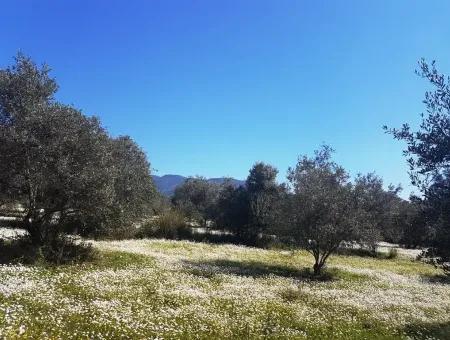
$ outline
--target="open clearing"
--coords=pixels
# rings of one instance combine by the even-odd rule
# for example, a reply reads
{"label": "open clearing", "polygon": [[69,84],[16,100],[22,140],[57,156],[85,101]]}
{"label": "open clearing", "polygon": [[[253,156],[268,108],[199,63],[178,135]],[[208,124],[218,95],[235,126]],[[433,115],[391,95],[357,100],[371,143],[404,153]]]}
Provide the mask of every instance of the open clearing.
{"label": "open clearing", "polygon": [[133,241],[92,242],[99,251],[99,260],[90,264],[57,267],[8,265],[0,266],[0,304],[1,336],[7,338],[138,338],[190,339],[305,338],[329,339],[344,338],[432,338],[443,339],[450,338],[450,284],[441,277],[437,269],[405,257],[392,260],[346,256],[335,256],[331,258],[326,277],[321,280],[311,280],[309,270],[312,260],[310,255],[301,251],[266,250],[230,245],[214,245],[181,241],[151,240],[131,240]]}

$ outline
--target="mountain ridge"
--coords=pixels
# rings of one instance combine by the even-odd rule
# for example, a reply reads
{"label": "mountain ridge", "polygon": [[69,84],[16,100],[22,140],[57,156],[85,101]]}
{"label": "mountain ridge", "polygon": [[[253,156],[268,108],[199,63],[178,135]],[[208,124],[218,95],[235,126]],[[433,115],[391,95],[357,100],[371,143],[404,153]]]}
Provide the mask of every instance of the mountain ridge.
{"label": "mountain ridge", "polygon": [[[156,175],[152,175],[155,184],[159,192],[167,196],[171,196],[174,192],[177,187],[185,182],[189,177],[173,174],[168,174],[160,176]],[[230,180],[233,185],[237,187],[244,185],[246,181],[232,178],[224,177],[220,177],[216,178],[210,178],[206,180],[212,183],[221,184],[225,182],[225,180]]]}

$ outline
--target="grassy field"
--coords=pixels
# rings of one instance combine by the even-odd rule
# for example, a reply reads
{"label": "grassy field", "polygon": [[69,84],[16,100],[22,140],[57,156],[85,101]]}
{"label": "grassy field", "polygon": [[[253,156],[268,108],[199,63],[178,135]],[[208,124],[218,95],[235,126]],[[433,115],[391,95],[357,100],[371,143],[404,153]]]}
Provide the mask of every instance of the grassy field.
{"label": "grassy field", "polygon": [[365,258],[353,256],[333,256],[326,273],[320,280],[312,280],[309,269],[312,259],[307,253],[259,249],[226,245],[213,245],[188,242],[156,240],[93,242],[99,253],[98,260],[89,264],[58,267],[8,265],[0,267],[0,336],[7,338],[83,338],[106,339],[114,338],[205,339],[246,339],[251,338],[300,339],[304,338],[329,339],[357,339],[424,338],[450,339],[450,283],[441,277],[438,270],[409,258],[385,259]]}

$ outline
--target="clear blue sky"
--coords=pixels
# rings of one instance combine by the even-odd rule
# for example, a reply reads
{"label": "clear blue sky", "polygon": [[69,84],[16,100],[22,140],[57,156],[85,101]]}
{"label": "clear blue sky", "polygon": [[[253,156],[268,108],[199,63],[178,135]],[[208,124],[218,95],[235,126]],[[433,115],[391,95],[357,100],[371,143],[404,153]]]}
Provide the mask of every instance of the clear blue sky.
{"label": "clear blue sky", "polygon": [[295,164],[298,155],[311,152],[324,142],[337,149],[335,159],[352,173],[375,171],[388,182],[403,183],[406,197],[410,191],[406,165],[401,153],[403,145],[382,132],[382,125],[398,126],[406,120],[416,124],[423,107],[421,101],[428,84],[414,74],[418,58],[436,59],[441,70],[450,74],[450,1],[261,1],[209,1],[55,1],[15,1],[2,1],[0,12],[0,66],[11,64],[13,55],[20,49],[38,62],[48,62],[61,87],[56,98],[81,108],[85,113],[99,115],[113,135],[129,134],[144,148],[157,174],[203,175],[208,177],[229,176],[244,178],[252,164],[260,159],[279,167],[282,181],[288,167]]}

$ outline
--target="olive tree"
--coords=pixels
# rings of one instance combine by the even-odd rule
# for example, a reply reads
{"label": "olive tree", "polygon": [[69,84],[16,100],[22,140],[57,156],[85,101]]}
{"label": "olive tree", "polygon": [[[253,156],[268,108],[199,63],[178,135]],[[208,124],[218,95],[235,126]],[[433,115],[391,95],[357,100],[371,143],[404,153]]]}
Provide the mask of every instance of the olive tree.
{"label": "olive tree", "polygon": [[216,205],[215,224],[220,228],[233,233],[241,239],[245,237],[250,218],[248,193],[246,189],[241,186],[237,188],[229,182],[226,182],[222,187],[219,193]]}
{"label": "olive tree", "polygon": [[15,66],[0,70],[0,190],[9,200],[22,207],[23,211],[22,227],[27,230],[34,244],[41,244],[56,237],[69,229],[81,229],[85,232],[95,232],[116,227],[115,221],[124,221],[123,216],[135,217],[143,202],[151,200],[150,189],[152,185],[149,167],[145,157],[129,138],[112,139],[96,117],[86,117],[76,108],[56,102],[54,96],[57,86],[55,80],[50,77],[48,66],[37,67],[29,58],[18,54]]}
{"label": "olive tree", "polygon": [[314,157],[303,156],[299,158],[296,166],[288,170],[288,180],[292,190],[292,194],[289,199],[289,208],[286,212],[287,216],[284,227],[281,231],[288,234],[295,242],[313,255],[314,259],[313,271],[316,275],[320,273],[328,258],[340,245],[344,241],[352,241],[355,237],[358,226],[360,220],[356,211],[352,187],[348,180],[349,176],[343,168],[331,160],[331,148],[326,146],[316,152]]}
{"label": "olive tree", "polygon": [[182,184],[176,188],[172,200],[175,206],[180,209],[189,217],[199,220],[204,227],[207,225],[207,221],[214,218],[215,206],[219,192],[219,185],[208,181],[208,180],[202,177],[190,177]]}
{"label": "olive tree", "polygon": [[409,165],[412,183],[420,189],[423,195],[423,210],[425,218],[424,231],[428,225],[434,230],[432,253],[439,258],[441,262],[450,261],[450,149],[450,78],[438,72],[434,61],[430,64],[422,59],[419,63],[419,69],[416,73],[430,82],[434,89],[426,92],[424,102],[427,114],[422,114],[422,120],[419,128],[415,131],[406,123],[399,129],[390,129],[385,126],[385,130],[399,140],[405,141],[408,147],[403,151]]}
{"label": "olive tree", "polygon": [[268,229],[273,221],[273,214],[276,200],[280,192],[280,187],[276,182],[276,178],[278,171],[276,168],[268,164],[261,162],[257,162],[252,167],[246,180],[246,185],[249,215],[248,213],[249,219],[247,228],[249,233],[255,236],[259,235]]}
{"label": "olive tree", "polygon": [[402,212],[404,201],[397,195],[401,190],[401,186],[388,185],[387,191],[383,186],[383,180],[373,172],[365,175],[358,174],[354,182],[353,193],[356,201],[356,205],[360,212],[364,212],[366,216],[364,225],[361,226],[358,239],[362,245],[368,246],[375,252],[377,243],[383,240],[391,242],[398,242],[402,235],[402,229],[398,222],[398,217]]}
{"label": "olive tree", "polygon": [[275,167],[262,162],[258,162],[253,165],[245,182],[245,186],[235,187],[230,183],[225,183],[221,188],[216,206],[216,224],[222,228],[232,232],[243,241],[253,244],[263,236],[272,226],[275,220],[275,212],[278,199],[282,190],[281,186],[276,183],[276,178],[278,171]]}

